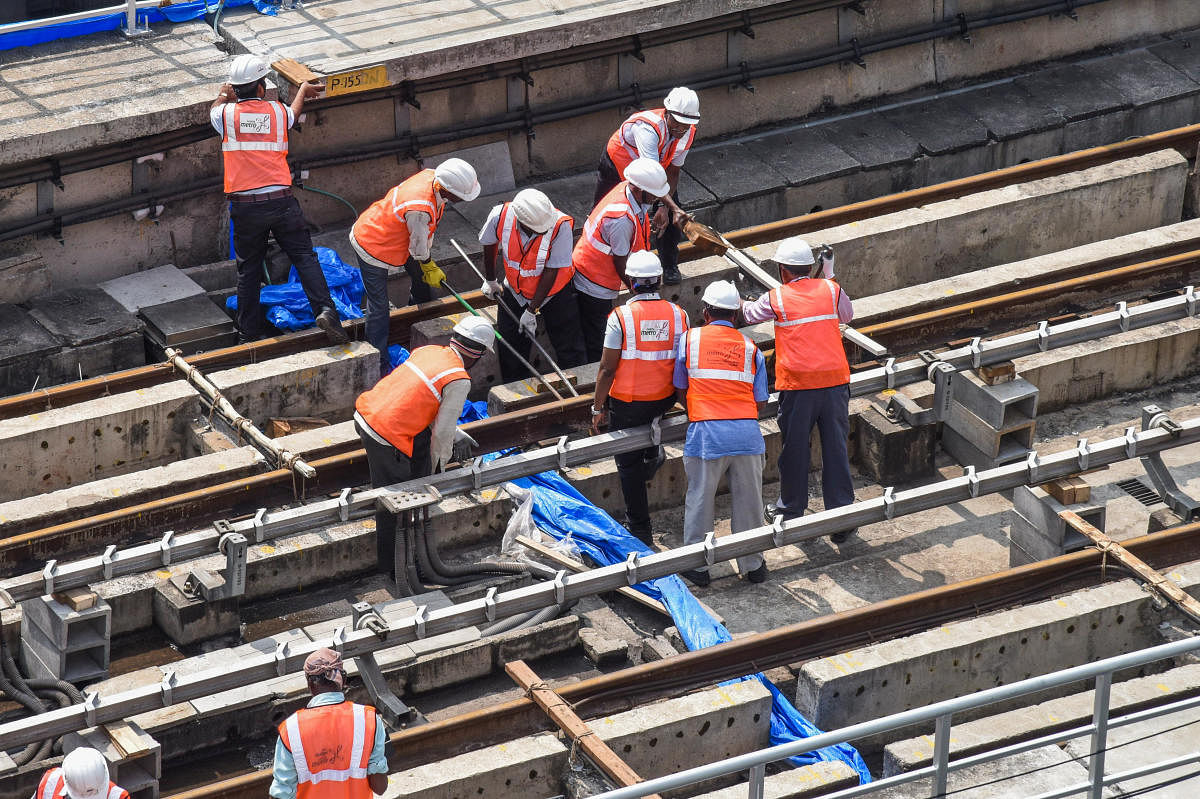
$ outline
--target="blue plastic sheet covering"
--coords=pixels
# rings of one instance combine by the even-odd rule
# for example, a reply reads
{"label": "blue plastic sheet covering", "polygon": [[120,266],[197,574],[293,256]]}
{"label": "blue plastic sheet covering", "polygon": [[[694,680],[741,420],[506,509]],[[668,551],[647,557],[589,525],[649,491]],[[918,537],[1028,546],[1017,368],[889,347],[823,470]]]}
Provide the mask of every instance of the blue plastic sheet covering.
{"label": "blue plastic sheet covering", "polygon": [[407,360],[410,354],[407,349],[400,345],[390,345],[388,348],[388,355],[391,369],[394,369]]}
{"label": "blue plastic sheet covering", "polygon": [[[260,290],[260,301],[266,308],[266,319],[279,330],[293,331],[307,328],[315,325],[315,318],[293,265],[286,283],[263,286]],[[364,291],[360,270],[345,264],[333,249],[317,246],[315,250],[337,312],[343,321],[362,318],[361,305]],[[226,300],[226,306],[231,310],[237,310],[237,298],[235,294]]]}

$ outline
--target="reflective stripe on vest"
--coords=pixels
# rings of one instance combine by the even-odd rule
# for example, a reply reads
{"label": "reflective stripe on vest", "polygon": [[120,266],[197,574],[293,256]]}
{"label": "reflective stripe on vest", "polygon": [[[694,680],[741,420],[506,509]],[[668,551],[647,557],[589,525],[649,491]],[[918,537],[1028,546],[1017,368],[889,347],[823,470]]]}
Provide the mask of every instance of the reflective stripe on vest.
{"label": "reflective stripe on vest", "polygon": [[291,184],[291,173],[287,163],[288,142],[287,129],[287,111],[281,103],[262,100],[248,100],[225,104],[222,109],[223,133],[221,146],[224,166],[224,189],[226,193],[242,192],[266,186]]}
{"label": "reflective stripe on vest", "polygon": [[677,354],[676,343],[686,326],[684,313],[676,304],[660,299],[633,301],[614,310],[622,329],[623,346],[610,391],[611,396],[624,402],[659,400],[674,394],[673,380],[674,364]]}
{"label": "reflective stripe on vest", "polygon": [[826,279],[801,279],[773,289],[769,300],[775,316],[776,340],[775,389],[780,390],[800,390],[826,388],[848,383],[850,378],[849,367],[839,329],[837,308],[840,288],[833,281]]}
{"label": "reflective stripe on vest", "polygon": [[445,211],[445,203],[438,200],[434,184],[434,169],[427,169],[417,173],[391,189],[384,197],[374,203],[358,217],[351,230],[354,240],[362,250],[376,260],[395,266],[402,266],[409,258],[410,231],[404,215],[412,211],[424,212],[429,216],[428,235],[431,240]]}
{"label": "reflective stripe on vest", "polygon": [[383,378],[371,389],[360,395],[356,401],[356,410],[372,430],[406,455],[412,456],[414,438],[432,423],[440,410],[443,390],[448,383],[461,379],[469,379],[460,356],[453,348],[443,345],[428,345],[414,349],[401,368],[396,369]]}
{"label": "reflective stripe on vest", "polygon": [[[498,250],[504,262],[506,280],[514,292],[528,299],[532,299],[550,254],[553,242],[563,225],[573,226],[573,218],[560,212],[557,220],[547,233],[531,237],[523,249],[520,242],[521,231],[510,203],[503,203],[497,222]],[[575,270],[569,265],[556,270],[555,280],[551,287],[547,297],[557,294],[570,280]]]}
{"label": "reflective stripe on vest", "polygon": [[609,243],[601,238],[601,224],[604,220],[625,217],[631,221],[634,230],[630,253],[648,249],[650,234],[649,219],[636,211],[634,205],[628,195],[629,184],[623,181],[613,188],[592,211],[584,226],[583,232],[573,251],[572,259],[575,270],[592,283],[614,291],[621,288],[622,282],[617,274]]}
{"label": "reflective stripe on vest", "polygon": [[756,419],[758,415],[757,403],[754,398],[754,386],[756,363],[756,346],[740,332],[723,325],[707,325],[687,332],[687,345],[688,387],[686,395],[689,421]]}
{"label": "reflective stripe on vest", "polygon": [[352,743],[348,767],[340,769],[323,769],[314,773],[309,768],[302,735],[299,724],[299,713],[294,713],[287,719],[288,743],[291,748],[299,783],[319,784],[324,781],[344,782],[353,779],[365,779],[367,775],[367,761],[364,757],[366,730],[366,710],[364,706],[352,702],[351,707],[353,722]]}
{"label": "reflective stripe on vest", "polygon": [[[69,799],[66,793],[65,779],[61,767],[55,767],[45,773],[40,783],[35,799]],[[123,788],[110,781],[104,799],[128,799],[129,795]]]}
{"label": "reflective stripe on vest", "polygon": [[670,164],[682,143],[690,145],[694,137],[695,129],[694,125],[688,127],[688,131],[679,139],[671,139],[668,128],[665,108],[634,113],[612,134],[606,148],[607,153],[613,162],[618,174],[623,178],[625,169],[633,160],[639,157],[639,153],[634,136],[634,129],[637,123],[646,123],[654,128],[658,136],[658,152],[657,159],[664,169]]}

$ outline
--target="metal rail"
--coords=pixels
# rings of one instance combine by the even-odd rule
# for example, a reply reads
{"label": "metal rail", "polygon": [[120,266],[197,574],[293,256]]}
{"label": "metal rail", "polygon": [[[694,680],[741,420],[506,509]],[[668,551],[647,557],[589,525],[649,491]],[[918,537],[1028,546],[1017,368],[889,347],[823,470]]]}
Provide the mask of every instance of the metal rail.
{"label": "metal rail", "polygon": [[0,25],[0,36],[9,33],[46,27],[64,23],[81,21],[101,17],[113,15],[124,12],[126,19],[126,25],[129,30],[136,29],[136,9],[157,7],[161,5],[161,0],[126,0],[122,5],[117,5],[51,17],[8,23]]}

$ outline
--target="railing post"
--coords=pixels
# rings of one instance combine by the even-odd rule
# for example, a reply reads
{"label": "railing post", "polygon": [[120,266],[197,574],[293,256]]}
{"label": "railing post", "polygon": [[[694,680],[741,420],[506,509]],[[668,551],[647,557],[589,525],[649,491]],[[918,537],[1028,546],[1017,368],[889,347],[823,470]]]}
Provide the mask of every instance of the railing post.
{"label": "railing post", "polygon": [[131,33],[137,30],[137,11],[136,0],[126,0],[126,30]]}
{"label": "railing post", "polygon": [[763,799],[764,794],[765,764],[751,766],[749,773],[748,790],[748,799]]}
{"label": "railing post", "polygon": [[935,724],[934,753],[935,774],[934,774],[931,797],[944,797],[947,789],[949,750],[951,723],[951,714],[946,714],[937,717]]}
{"label": "railing post", "polygon": [[1110,697],[1113,673],[1109,671],[1099,675],[1095,679],[1093,723],[1094,727],[1091,744],[1091,754],[1089,764],[1089,799],[1102,799]]}

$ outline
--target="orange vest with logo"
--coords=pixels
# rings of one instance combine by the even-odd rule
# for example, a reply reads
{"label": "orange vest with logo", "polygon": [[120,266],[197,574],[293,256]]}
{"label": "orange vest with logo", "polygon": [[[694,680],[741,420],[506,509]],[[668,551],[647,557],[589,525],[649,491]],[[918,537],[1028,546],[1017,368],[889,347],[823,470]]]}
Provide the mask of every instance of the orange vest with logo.
{"label": "orange vest with logo", "polygon": [[613,310],[623,333],[621,355],[610,391],[611,396],[624,402],[661,400],[674,394],[673,377],[677,339],[686,329],[686,316],[680,307],[666,300],[652,299],[632,301]]}
{"label": "orange vest with logo", "polygon": [[299,709],[278,726],[278,731],[284,745],[293,755],[297,776],[297,799],[370,799],[373,795],[367,782],[367,769],[375,739],[377,719],[375,708],[346,701],[337,704]]}
{"label": "orange vest with logo", "polygon": [[408,260],[410,233],[404,215],[411,211],[425,212],[429,217],[429,237],[433,236],[444,212],[445,203],[440,201],[434,187],[434,169],[427,169],[417,173],[393,188],[385,197],[375,202],[357,218],[351,232],[354,240],[362,250],[375,259],[394,266],[401,266]]}
{"label": "orange vest with logo", "polygon": [[447,345],[427,345],[414,349],[406,361],[357,398],[356,409],[360,415],[377,434],[407,455],[412,456],[414,437],[428,427],[435,419],[441,406],[442,392],[447,384],[456,380],[470,379],[459,353]]}
{"label": "orange vest with logo", "polygon": [[224,167],[224,192],[235,193],[275,185],[290,186],[292,181],[290,169],[287,162],[288,144],[287,110],[280,102],[252,99],[225,103],[223,107],[223,121],[222,152]]}
{"label": "orange vest with logo", "polygon": [[633,114],[613,133],[607,145],[606,151],[616,168],[619,175],[623,177],[625,169],[632,161],[640,156],[634,137],[633,130],[637,122],[644,122],[654,127],[658,134],[659,142],[657,160],[665,169],[671,162],[681,145],[688,147],[692,143],[695,133],[695,125],[690,125],[686,133],[678,139],[671,140],[668,129],[665,109],[654,109]]}
{"label": "orange vest with logo", "polygon": [[734,328],[711,324],[688,331],[686,344],[687,350],[688,387],[686,394],[689,421],[745,419],[758,419],[758,407],[754,397],[754,383],[756,372],[756,347],[751,341]]}
{"label": "orange vest with logo", "polygon": [[615,291],[621,290],[622,282],[617,273],[610,246],[601,236],[601,224],[604,220],[625,217],[632,222],[634,231],[630,253],[648,249],[650,236],[650,221],[648,217],[639,214],[631,205],[627,195],[628,183],[623,181],[613,188],[592,211],[585,223],[581,237],[574,247],[572,259],[575,271],[597,285]]}
{"label": "orange vest with logo", "polygon": [[[64,775],[61,767],[55,767],[48,770],[42,777],[33,799],[68,799]],[[106,793],[96,795],[93,799],[130,799],[127,791],[110,781]]]}
{"label": "orange vest with logo", "polygon": [[850,381],[850,370],[841,337],[837,309],[839,286],[829,279],[799,279],[770,291],[770,303],[775,316],[775,390],[819,389],[846,384]]}
{"label": "orange vest with logo", "polygon": [[[559,212],[558,219],[547,233],[533,236],[522,249],[520,227],[510,203],[503,203],[497,223],[498,252],[504,264],[506,280],[514,292],[528,299],[533,298],[550,254],[552,244],[564,224],[569,232],[573,226],[573,220],[569,215]],[[555,269],[556,275],[547,297],[555,295],[569,283],[574,273],[572,266]]]}

